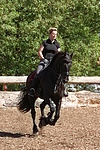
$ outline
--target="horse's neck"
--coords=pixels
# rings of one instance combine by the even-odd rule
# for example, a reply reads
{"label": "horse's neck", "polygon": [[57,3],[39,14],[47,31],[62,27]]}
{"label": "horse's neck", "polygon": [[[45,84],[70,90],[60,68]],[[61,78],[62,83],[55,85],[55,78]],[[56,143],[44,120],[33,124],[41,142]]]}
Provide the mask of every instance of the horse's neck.
{"label": "horse's neck", "polygon": [[55,72],[59,73],[60,69],[59,67],[60,59],[58,57],[54,62],[51,67]]}

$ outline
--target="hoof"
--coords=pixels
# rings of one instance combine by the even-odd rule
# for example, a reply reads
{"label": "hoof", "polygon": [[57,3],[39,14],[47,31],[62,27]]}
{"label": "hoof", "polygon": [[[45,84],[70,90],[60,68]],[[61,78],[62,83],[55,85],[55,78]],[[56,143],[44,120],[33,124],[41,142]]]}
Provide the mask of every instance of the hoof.
{"label": "hoof", "polygon": [[65,92],[64,95],[64,97],[68,97],[68,92]]}
{"label": "hoof", "polygon": [[54,126],[55,124],[54,119],[50,119],[48,122],[49,125]]}
{"label": "hoof", "polygon": [[36,126],[34,129],[33,127],[33,134],[35,134],[39,132]]}
{"label": "hoof", "polygon": [[46,122],[46,117],[41,117],[40,120],[39,124],[39,128],[43,128],[42,127],[47,125]]}

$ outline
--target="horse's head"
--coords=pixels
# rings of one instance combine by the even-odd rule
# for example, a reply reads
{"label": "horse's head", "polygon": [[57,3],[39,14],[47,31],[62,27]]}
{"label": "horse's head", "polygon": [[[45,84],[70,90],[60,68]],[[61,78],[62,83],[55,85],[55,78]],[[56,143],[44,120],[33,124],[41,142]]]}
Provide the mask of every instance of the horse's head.
{"label": "horse's head", "polygon": [[64,83],[67,82],[68,82],[69,78],[69,73],[72,62],[72,59],[73,53],[69,54],[70,53],[65,52],[62,57],[62,58],[60,62],[60,69],[61,77]]}
{"label": "horse's head", "polygon": [[72,59],[73,53],[70,54],[66,52],[61,52],[63,51],[56,53],[53,58],[50,64],[50,68],[53,68],[51,69],[54,74],[57,75],[61,75],[61,78],[64,83],[67,82],[68,82],[69,78],[69,73],[72,62]]}

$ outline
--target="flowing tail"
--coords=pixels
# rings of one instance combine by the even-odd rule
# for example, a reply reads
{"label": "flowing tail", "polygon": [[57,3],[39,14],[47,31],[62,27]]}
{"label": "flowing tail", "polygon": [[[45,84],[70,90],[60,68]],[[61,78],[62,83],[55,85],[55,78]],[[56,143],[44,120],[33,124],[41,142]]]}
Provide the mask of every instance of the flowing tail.
{"label": "flowing tail", "polygon": [[17,106],[18,110],[24,113],[27,113],[30,109],[30,104],[28,98],[28,94],[27,89],[25,86],[21,91],[19,98],[19,100]]}

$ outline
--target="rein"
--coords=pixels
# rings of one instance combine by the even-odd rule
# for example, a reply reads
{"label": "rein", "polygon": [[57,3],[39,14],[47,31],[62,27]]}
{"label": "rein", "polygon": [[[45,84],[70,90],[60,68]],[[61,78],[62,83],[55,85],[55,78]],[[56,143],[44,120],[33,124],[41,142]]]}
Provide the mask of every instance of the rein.
{"label": "rein", "polygon": [[[50,71],[58,78],[60,75],[60,77],[65,74],[67,74],[64,72],[65,73],[61,73],[62,72],[61,69],[61,65],[60,68],[60,73],[55,72],[57,71],[53,71],[55,70],[50,67]],[[62,60],[58,63],[60,64],[62,61]],[[68,74],[68,71],[67,73]]]}
{"label": "rein", "polygon": [[50,67],[50,69],[51,73],[52,73],[58,78],[61,74],[58,73],[54,71],[55,70]]}

